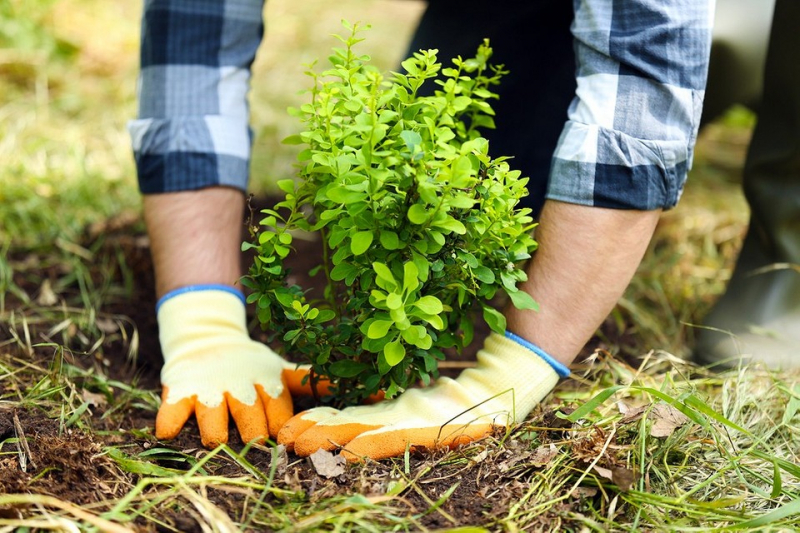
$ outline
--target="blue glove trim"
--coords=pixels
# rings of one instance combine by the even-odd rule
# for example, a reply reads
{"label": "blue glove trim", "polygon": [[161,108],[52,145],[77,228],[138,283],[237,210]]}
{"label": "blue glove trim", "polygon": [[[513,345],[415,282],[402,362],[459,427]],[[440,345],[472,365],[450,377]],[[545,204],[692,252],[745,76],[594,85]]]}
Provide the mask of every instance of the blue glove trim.
{"label": "blue glove trim", "polygon": [[173,290],[167,293],[159,299],[156,305],[156,313],[160,309],[161,305],[168,300],[174,297],[188,292],[205,291],[215,290],[220,291],[227,292],[239,298],[244,306],[246,303],[243,293],[239,290],[230,286],[221,284],[199,284],[197,285],[190,285]]}
{"label": "blue glove trim", "polygon": [[516,342],[522,346],[532,351],[548,363],[559,376],[563,378],[569,377],[571,371],[566,366],[556,360],[539,347],[513,333],[509,331],[505,331],[505,337],[510,339]]}

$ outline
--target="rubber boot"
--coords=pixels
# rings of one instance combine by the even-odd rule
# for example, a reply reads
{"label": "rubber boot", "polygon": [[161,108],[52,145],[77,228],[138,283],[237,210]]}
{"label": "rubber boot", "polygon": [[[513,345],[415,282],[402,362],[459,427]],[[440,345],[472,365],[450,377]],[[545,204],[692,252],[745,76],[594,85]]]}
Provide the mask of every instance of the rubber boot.
{"label": "rubber boot", "polygon": [[764,64],[766,58],[775,0],[717,0],[715,10],[712,47],[701,122],[701,127],[717,119],[734,104],[743,105],[757,112],[762,97]]}
{"label": "rubber boot", "polygon": [[797,53],[800,48],[800,3],[795,0],[777,0],[765,68],[763,99],[757,123],[749,149],[743,177],[745,195],[751,208],[750,225],[727,291],[717,302],[705,321],[706,327],[718,330],[700,329],[694,358],[704,364],[732,366],[741,361],[759,361],[773,368],[800,367],[800,58]]}

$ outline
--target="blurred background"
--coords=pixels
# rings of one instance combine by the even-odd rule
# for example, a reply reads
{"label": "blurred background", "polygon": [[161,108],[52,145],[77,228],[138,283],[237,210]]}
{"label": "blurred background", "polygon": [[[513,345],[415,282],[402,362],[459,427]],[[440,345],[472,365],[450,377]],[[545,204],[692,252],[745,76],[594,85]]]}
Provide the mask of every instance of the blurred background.
{"label": "blurred background", "polygon": [[[43,304],[43,285],[54,295],[68,294],[71,286],[97,282],[96,276],[75,274],[76,268],[91,270],[93,238],[113,221],[123,220],[126,230],[141,237],[140,204],[126,123],[136,115],[135,96],[141,2],[110,2],[98,0],[0,0],[0,323],[12,312],[34,312]],[[756,116],[742,106],[721,110],[718,118],[702,130],[687,188],[679,207],[664,214],[651,249],[624,299],[601,330],[599,340],[605,348],[638,355],[656,348],[684,356],[691,346],[694,328],[725,286],[749,218],[739,183],[743,161]],[[281,139],[298,131],[299,124],[285,109],[302,104],[308,98],[300,92],[310,84],[302,65],[326,58],[335,41],[330,35],[341,31],[340,19],[371,24],[363,49],[380,69],[391,70],[399,64],[425,3],[412,0],[303,0],[268,0],[266,8],[266,39],[257,57],[250,100],[255,139],[251,188],[258,196],[275,192],[274,181],[292,176],[296,148],[280,144]],[[80,289],[78,298],[99,308],[114,291]]]}

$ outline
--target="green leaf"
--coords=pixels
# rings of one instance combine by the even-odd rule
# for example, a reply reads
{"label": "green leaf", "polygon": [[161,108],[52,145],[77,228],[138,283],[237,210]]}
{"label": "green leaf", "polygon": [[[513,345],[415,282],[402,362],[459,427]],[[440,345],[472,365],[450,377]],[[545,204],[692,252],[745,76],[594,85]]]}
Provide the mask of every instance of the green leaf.
{"label": "green leaf", "polygon": [[461,189],[465,189],[472,185],[475,179],[472,177],[473,169],[472,164],[468,156],[459,156],[453,165],[452,170],[452,176],[450,184],[453,188]]}
{"label": "green leaf", "polygon": [[481,265],[471,271],[475,277],[482,282],[488,284],[493,284],[496,280],[494,272],[490,268]]}
{"label": "green leaf", "polygon": [[392,321],[384,320],[374,320],[370,325],[368,329],[367,334],[368,338],[373,339],[379,339],[385,337],[391,327],[394,323]]}
{"label": "green leaf", "polygon": [[473,321],[470,316],[465,314],[462,318],[459,326],[462,332],[463,337],[462,344],[464,346],[468,346],[472,342],[474,335],[474,326]]}
{"label": "green leaf", "polygon": [[340,360],[331,364],[330,367],[331,374],[335,376],[347,378],[355,377],[363,371],[369,368],[368,365],[354,361],[348,360]]}
{"label": "green leaf", "polygon": [[417,278],[423,283],[428,280],[429,274],[430,265],[427,259],[423,256],[415,252],[412,255],[412,260],[417,267],[419,273]]}
{"label": "green leaf", "polygon": [[418,270],[414,262],[410,261],[403,264],[404,269],[403,290],[407,292],[415,290],[419,285]]}
{"label": "green leaf", "polygon": [[438,315],[425,315],[419,318],[421,318],[433,326],[436,330],[444,330],[445,326],[442,318]]}
{"label": "green leaf", "polygon": [[364,110],[364,104],[360,101],[356,99],[352,99],[347,101],[344,105],[346,109],[352,112],[359,112]]}
{"label": "green leaf", "polygon": [[424,350],[427,350],[431,348],[433,342],[431,337],[424,326],[417,325],[402,331],[402,337],[404,341],[417,347]]}
{"label": "green leaf", "polygon": [[385,230],[381,230],[380,235],[380,242],[383,247],[388,250],[394,250],[399,249],[403,247],[400,242],[398,235],[393,231]]}
{"label": "green leaf", "polygon": [[304,144],[305,142],[300,135],[290,135],[282,140],[282,144],[291,145],[295,145]]}
{"label": "green leaf", "polygon": [[500,334],[504,334],[506,327],[506,320],[503,314],[492,307],[484,305],[483,308],[483,318],[489,326],[492,331]]}
{"label": "green leaf", "polygon": [[426,332],[425,328],[421,326],[413,326],[401,332],[401,336],[407,343],[412,344],[416,344],[420,339]]}
{"label": "green leaf", "polygon": [[379,278],[384,280],[392,287],[396,287],[397,283],[391,271],[388,266],[382,263],[378,262],[372,262],[373,269]]}
{"label": "green leaf", "polygon": [[421,225],[425,223],[428,219],[429,213],[425,206],[421,204],[415,204],[410,207],[408,211],[407,216],[410,222],[417,225]]}
{"label": "green leaf", "polygon": [[340,208],[330,209],[323,211],[320,215],[320,220],[324,221],[328,221],[333,219],[339,216],[344,210]]}
{"label": "green leaf", "polygon": [[334,310],[328,309],[319,310],[319,314],[314,321],[315,324],[320,324],[331,320],[335,318],[336,314]]}
{"label": "green leaf", "polygon": [[[427,233],[428,237],[429,237],[440,247],[445,246],[443,245],[447,242],[443,234],[437,231],[432,230]],[[432,253],[429,249],[429,253]]]}
{"label": "green leaf", "polygon": [[289,292],[288,293],[288,289],[280,289],[275,291],[275,296],[278,301],[283,307],[287,308],[291,308],[295,299],[294,300],[294,295]]}
{"label": "green leaf", "polygon": [[403,303],[402,296],[396,293],[389,293],[385,301],[386,306],[390,309],[398,309],[402,307]]}
{"label": "green leaf", "polygon": [[516,291],[517,278],[512,275],[507,271],[503,270],[505,271],[501,271],[501,275],[500,275],[503,286],[510,292],[512,291]]}
{"label": "green leaf", "polygon": [[519,309],[539,310],[539,305],[527,292],[520,290],[512,292],[506,291],[515,307]]}
{"label": "green leaf", "polygon": [[351,238],[351,243],[350,248],[352,253],[356,256],[361,255],[367,251],[374,240],[374,235],[372,231],[361,231],[354,234]]}
{"label": "green leaf", "polygon": [[347,277],[352,273],[358,269],[350,263],[341,262],[332,269],[330,273],[331,279],[335,281],[339,281],[343,280]]}
{"label": "green leaf", "polygon": [[400,138],[404,141],[408,150],[413,153],[417,147],[421,144],[422,140],[420,134],[414,131],[404,130],[399,133]]}
{"label": "green leaf", "polygon": [[466,96],[459,96],[453,99],[453,108],[457,111],[461,111],[465,109],[472,101],[470,97]]}
{"label": "green leaf", "polygon": [[328,189],[326,194],[327,198],[333,202],[340,204],[350,204],[362,201],[364,201],[366,197],[365,193],[361,191],[357,191],[349,190],[343,187],[332,187]]}
{"label": "green leaf", "polygon": [[[389,311],[389,315],[396,325],[399,325],[400,322],[408,321],[406,311],[402,307],[397,309],[393,309]],[[401,328],[404,329],[406,328]]]}
{"label": "green leaf", "polygon": [[430,295],[426,295],[417,300],[413,305],[418,308],[425,313],[432,315],[436,315],[440,314],[443,310],[443,306],[441,301],[434,296]]}
{"label": "green leaf", "polygon": [[388,364],[393,367],[400,363],[404,359],[406,351],[400,340],[389,342],[384,348],[384,355]]}
{"label": "green leaf", "polygon": [[295,184],[294,180],[290,179],[284,179],[282,180],[278,180],[276,184],[283,191],[287,193],[295,193]]}
{"label": "green leaf", "polygon": [[435,221],[432,225],[436,227],[440,228],[446,231],[462,235],[466,233],[466,228],[463,223],[455,219],[451,216],[447,216],[447,217],[441,220]]}
{"label": "green leaf", "polygon": [[463,193],[459,193],[461,194],[457,194],[451,198],[449,203],[451,207],[462,209],[468,209],[472,208],[475,204],[477,200]]}

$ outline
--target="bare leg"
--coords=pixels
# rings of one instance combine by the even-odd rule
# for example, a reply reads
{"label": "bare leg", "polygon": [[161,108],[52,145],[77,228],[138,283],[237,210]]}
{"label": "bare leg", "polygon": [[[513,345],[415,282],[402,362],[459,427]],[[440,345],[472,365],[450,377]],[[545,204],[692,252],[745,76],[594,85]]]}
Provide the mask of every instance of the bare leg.
{"label": "bare leg", "polygon": [[237,286],[241,275],[240,256],[240,246],[244,204],[243,194],[234,188],[214,187],[195,191],[145,195],[143,200],[145,220],[150,238],[156,278],[156,290],[158,298],[173,289],[196,284],[220,284]]}
{"label": "bare leg", "polygon": [[528,268],[529,280],[520,287],[529,292],[540,305],[540,311],[522,311],[510,306],[506,311],[509,330],[537,345],[560,362],[568,365],[576,356],[612,309],[627,287],[645,252],[660,215],[660,211],[638,211],[597,208],[552,201],[546,201],[536,235],[540,246]]}

